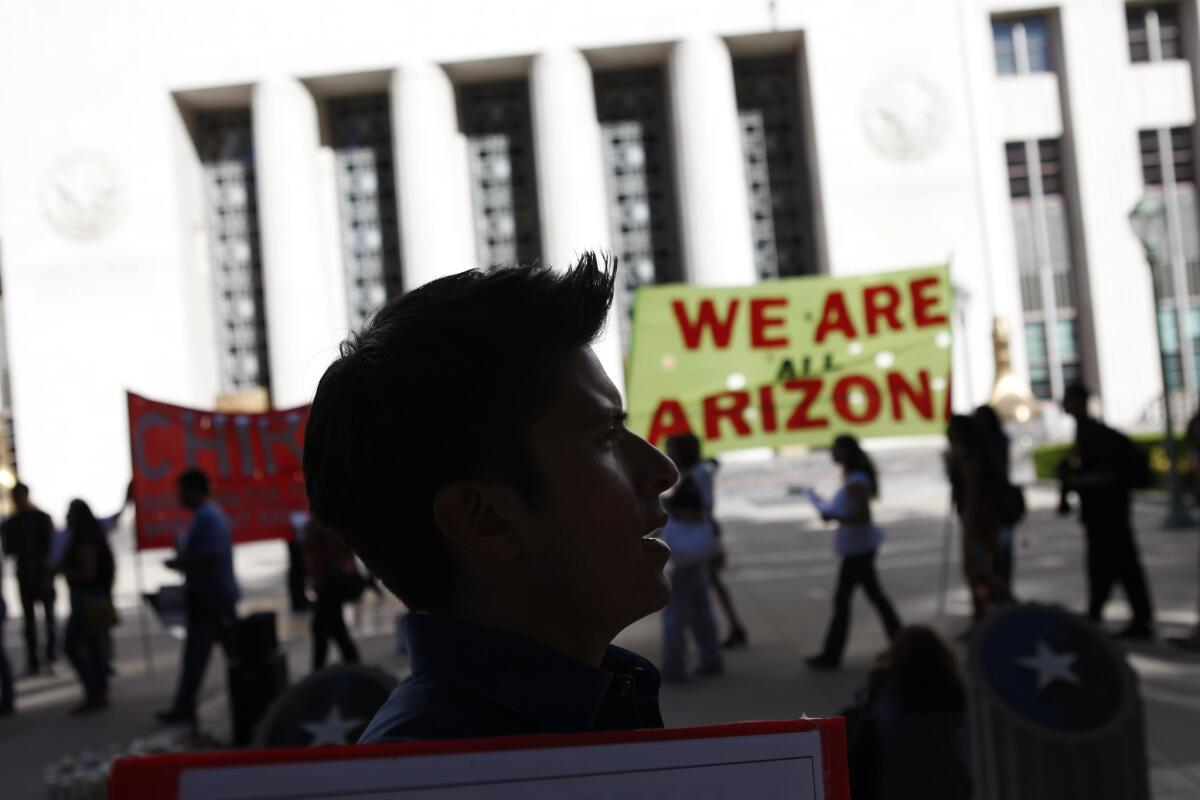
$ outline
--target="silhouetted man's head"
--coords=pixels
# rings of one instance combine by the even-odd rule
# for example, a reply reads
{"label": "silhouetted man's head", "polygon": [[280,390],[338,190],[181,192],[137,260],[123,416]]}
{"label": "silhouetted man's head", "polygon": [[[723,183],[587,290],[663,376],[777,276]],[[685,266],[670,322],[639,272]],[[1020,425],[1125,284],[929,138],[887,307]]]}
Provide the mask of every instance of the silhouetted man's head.
{"label": "silhouetted man's head", "polygon": [[11,496],[14,504],[18,510],[26,509],[29,505],[29,490],[28,486],[22,483],[16,483],[11,492]]}
{"label": "silhouetted man's head", "polygon": [[192,468],[181,473],[177,479],[178,498],[181,505],[186,509],[194,510],[200,507],[207,500],[210,489],[208,476],[200,469]]}
{"label": "silhouetted man's head", "polygon": [[667,602],[666,547],[643,538],[666,522],[659,497],[678,477],[669,459],[625,428],[620,396],[588,346],[603,327],[612,297],[614,274],[588,253],[566,273],[536,266],[465,272],[434,281],[386,304],[359,335],[352,336],[321,380],[312,405],[305,437],[304,470],[312,514],[342,534],[372,571],[412,609],[470,615],[487,606],[531,609],[527,628],[552,627],[571,619],[583,630],[612,634]]}
{"label": "silhouetted man's head", "polygon": [[1064,411],[1070,416],[1077,420],[1086,419],[1088,415],[1088,404],[1090,396],[1089,388],[1081,384],[1072,384],[1065,389],[1062,404]]}

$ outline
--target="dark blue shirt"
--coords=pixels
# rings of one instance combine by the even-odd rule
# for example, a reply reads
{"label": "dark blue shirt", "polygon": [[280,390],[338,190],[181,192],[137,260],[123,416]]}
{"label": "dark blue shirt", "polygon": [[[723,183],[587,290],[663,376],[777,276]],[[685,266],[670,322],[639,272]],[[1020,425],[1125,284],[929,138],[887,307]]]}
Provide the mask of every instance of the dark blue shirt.
{"label": "dark blue shirt", "polygon": [[240,594],[233,567],[233,544],[231,527],[227,517],[217,504],[212,501],[207,501],[194,512],[190,526],[178,549],[181,557],[212,556],[216,559],[201,566],[188,567],[185,571],[185,586],[188,594],[202,598],[211,610],[225,612],[233,608],[239,598]]}
{"label": "dark blue shirt", "polygon": [[657,698],[661,682],[657,669],[640,655],[610,645],[598,669],[521,636],[429,614],[410,614],[404,622],[412,673],[400,683],[366,729],[359,743],[435,739],[474,738],[537,733],[560,733],[664,727]]}

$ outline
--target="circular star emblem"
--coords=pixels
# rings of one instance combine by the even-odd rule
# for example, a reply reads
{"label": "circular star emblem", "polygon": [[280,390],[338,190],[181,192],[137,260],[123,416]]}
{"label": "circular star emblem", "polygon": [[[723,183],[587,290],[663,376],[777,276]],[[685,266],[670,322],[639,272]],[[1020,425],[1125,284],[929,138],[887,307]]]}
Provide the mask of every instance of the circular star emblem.
{"label": "circular star emblem", "polygon": [[1116,717],[1133,690],[1132,675],[1121,654],[1103,634],[1085,621],[1059,609],[1029,604],[989,617],[972,642],[972,661],[983,676],[985,692],[1026,720],[1059,733],[1082,733],[1102,728]]}
{"label": "circular star emblem", "polygon": [[301,747],[348,744],[355,744],[375,713],[387,699],[397,682],[393,677],[377,669],[358,665],[341,665],[312,674],[290,689],[272,705],[256,729],[253,747]]}

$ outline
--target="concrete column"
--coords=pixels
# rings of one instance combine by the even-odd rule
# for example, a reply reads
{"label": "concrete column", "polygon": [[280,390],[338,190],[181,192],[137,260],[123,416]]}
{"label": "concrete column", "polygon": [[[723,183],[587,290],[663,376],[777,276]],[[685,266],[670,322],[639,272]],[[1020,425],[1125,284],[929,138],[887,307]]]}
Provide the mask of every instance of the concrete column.
{"label": "concrete column", "polygon": [[[600,126],[597,115],[591,69],[581,52],[574,50],[553,50],[533,58],[530,73],[530,86],[539,197],[539,206],[546,212],[541,220],[542,246],[545,261],[560,269],[570,266],[584,250],[606,251],[611,249],[611,236],[607,211]],[[604,335],[593,347],[615,386],[624,393],[623,353],[615,304]]]}
{"label": "concrete column", "polygon": [[429,281],[476,266],[470,209],[465,143],[459,130],[454,87],[443,69],[433,63],[415,63],[405,65],[394,71],[391,78],[391,108],[403,285],[405,292]]}
{"label": "concrete column", "polygon": [[1069,198],[1079,206],[1081,224],[1077,244],[1086,260],[1086,281],[1081,284],[1080,309],[1090,309],[1091,329],[1081,333],[1094,337],[1094,349],[1099,374],[1087,378],[1101,396],[1105,419],[1116,426],[1135,425],[1162,392],[1150,272],[1127,215],[1143,193],[1135,122],[1115,123],[1111,109],[1129,107],[1127,39],[1124,9],[1120,4],[1065,4],[1059,12],[1064,42],[1092,41],[1091,48],[1065,47],[1061,73],[1069,85],[1065,88],[1067,135],[1073,139],[1079,196]]}
{"label": "concrete column", "polygon": [[731,57],[725,43],[716,36],[679,41],[670,54],[669,65],[682,245],[689,282],[700,285],[745,285],[757,282],[754,264],[749,205],[746,188]]}
{"label": "concrete column", "polygon": [[340,263],[327,263],[324,236],[331,227],[321,217],[319,162],[319,131],[315,100],[299,80],[275,77],[254,86],[252,101],[260,238],[263,263],[272,402],[277,409],[308,403],[321,374],[336,354],[337,346],[346,333]]}

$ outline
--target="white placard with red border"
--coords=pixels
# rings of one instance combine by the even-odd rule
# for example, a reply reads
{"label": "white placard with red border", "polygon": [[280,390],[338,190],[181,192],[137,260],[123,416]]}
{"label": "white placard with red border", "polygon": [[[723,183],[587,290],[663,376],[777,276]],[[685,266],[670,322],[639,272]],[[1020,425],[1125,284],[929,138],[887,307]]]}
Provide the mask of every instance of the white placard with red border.
{"label": "white placard with red border", "polygon": [[155,797],[165,800],[279,800],[283,798],[406,798],[419,799],[484,798],[497,800],[569,797],[573,800],[608,798],[746,798],[804,800],[849,800],[844,725],[841,718],[741,723],[708,727],[316,748],[215,752],[124,758],[113,764],[108,796],[114,800]]}

